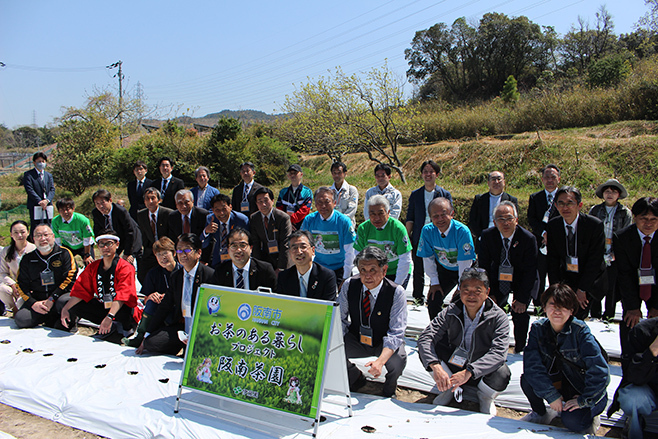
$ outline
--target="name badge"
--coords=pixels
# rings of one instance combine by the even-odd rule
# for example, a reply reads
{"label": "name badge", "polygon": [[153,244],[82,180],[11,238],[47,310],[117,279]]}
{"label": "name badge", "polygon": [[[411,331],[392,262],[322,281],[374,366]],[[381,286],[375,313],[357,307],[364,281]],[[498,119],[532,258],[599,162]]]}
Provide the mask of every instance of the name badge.
{"label": "name badge", "polygon": [[612,245],[612,238],[606,238],[605,242],[607,246],[608,245]]}
{"label": "name badge", "polygon": [[278,253],[278,242],[275,240],[268,240],[268,250],[269,254],[274,254]]}
{"label": "name badge", "polygon": [[567,271],[575,273],[579,273],[578,266],[578,258],[576,257],[567,257]]}
{"label": "name badge", "polygon": [[542,220],[543,223],[548,223],[550,216],[550,207],[545,213]]}
{"label": "name badge", "polygon": [[512,267],[506,267],[500,266],[499,269],[499,281],[513,282],[513,274],[514,268]]}
{"label": "name badge", "polygon": [[468,357],[468,351],[460,347],[459,346],[453,353],[449,360],[449,363],[460,368],[464,367],[467,361]]}
{"label": "name badge", "polygon": [[286,210],[287,212],[291,212],[294,213],[295,211],[294,206],[287,205]]}
{"label": "name badge", "polygon": [[362,325],[361,324],[360,331],[360,342],[365,345],[373,347],[372,339],[372,335],[373,333],[372,328],[366,327]]}
{"label": "name badge", "polygon": [[111,307],[113,301],[113,298],[111,294],[109,293],[104,293],[102,297],[105,310],[106,309],[112,308]]}
{"label": "name badge", "polygon": [[225,261],[230,260],[230,255],[227,254],[229,253],[220,253],[220,261],[224,262]]}
{"label": "name badge", "polygon": [[54,273],[49,269],[48,269],[40,273],[41,282],[41,286],[48,286],[53,285],[55,284]]}
{"label": "name badge", "polygon": [[247,201],[245,201],[241,203],[240,208],[241,212],[248,212],[249,210],[249,202]]}
{"label": "name badge", "polygon": [[182,314],[184,318],[191,318],[192,316],[191,307],[189,306],[184,306],[182,309]]}
{"label": "name badge", "polygon": [[639,280],[639,285],[655,285],[655,270],[652,268],[641,268],[638,270]]}

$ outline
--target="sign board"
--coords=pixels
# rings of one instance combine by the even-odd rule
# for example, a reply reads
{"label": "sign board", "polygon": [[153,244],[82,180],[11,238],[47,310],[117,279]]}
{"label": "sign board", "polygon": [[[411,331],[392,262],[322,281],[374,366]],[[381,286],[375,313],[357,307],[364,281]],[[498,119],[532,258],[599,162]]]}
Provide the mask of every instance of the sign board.
{"label": "sign board", "polygon": [[181,386],[187,388],[274,410],[317,420],[322,396],[325,365],[329,357],[327,353],[331,351],[330,340],[336,340],[337,332],[330,337],[332,331],[341,331],[338,308],[334,303],[209,285],[202,285],[198,292],[192,328],[187,348]]}

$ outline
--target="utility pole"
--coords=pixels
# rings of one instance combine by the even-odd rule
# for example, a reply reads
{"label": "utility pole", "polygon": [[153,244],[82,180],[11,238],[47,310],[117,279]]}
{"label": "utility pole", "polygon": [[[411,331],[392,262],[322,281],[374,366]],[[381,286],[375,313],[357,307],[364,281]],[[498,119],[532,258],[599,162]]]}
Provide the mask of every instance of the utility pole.
{"label": "utility pole", "polygon": [[122,118],[123,106],[122,85],[122,81],[124,78],[122,71],[122,62],[121,60],[106,67],[109,69],[113,69],[118,67],[118,73],[113,76],[118,78],[119,84],[119,109],[118,116],[119,120],[120,138],[120,147],[121,145],[123,136],[122,133]]}

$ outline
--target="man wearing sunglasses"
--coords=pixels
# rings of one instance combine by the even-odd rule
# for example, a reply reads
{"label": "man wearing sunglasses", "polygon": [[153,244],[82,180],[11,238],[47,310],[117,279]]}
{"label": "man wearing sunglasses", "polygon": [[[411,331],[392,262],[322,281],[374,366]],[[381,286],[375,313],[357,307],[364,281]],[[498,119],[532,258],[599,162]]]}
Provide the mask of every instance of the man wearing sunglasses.
{"label": "man wearing sunglasses", "polygon": [[250,233],[246,230],[241,228],[235,228],[228,235],[228,253],[230,260],[222,263],[218,266],[213,277],[209,282],[211,284],[247,290],[255,290],[260,287],[267,287],[274,291],[276,284],[276,276],[272,265],[266,262],[255,259],[251,257],[253,249]]}
{"label": "man wearing sunglasses", "polygon": [[[191,330],[192,320],[197,291],[200,285],[209,282],[214,273],[213,269],[199,262],[202,254],[202,243],[199,237],[192,233],[185,233],[180,236],[176,245],[176,254],[182,268],[176,270],[171,274],[170,283],[170,289],[166,291],[165,295],[150,323],[141,346],[135,352],[140,355],[144,349],[152,353],[159,353],[175,355],[185,346],[186,340],[179,337],[178,332],[183,331],[188,335]],[[173,324],[167,325],[167,317],[173,314]]]}

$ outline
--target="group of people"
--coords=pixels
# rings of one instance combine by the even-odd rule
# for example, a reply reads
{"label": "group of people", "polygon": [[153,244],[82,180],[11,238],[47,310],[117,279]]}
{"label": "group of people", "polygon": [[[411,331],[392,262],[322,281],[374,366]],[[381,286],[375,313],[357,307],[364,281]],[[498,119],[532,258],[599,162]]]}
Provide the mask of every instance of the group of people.
{"label": "group of people", "polygon": [[[417,305],[427,305],[431,322],[419,338],[419,354],[424,367],[431,372],[440,393],[435,402],[440,405],[460,397],[463,385],[476,387],[481,411],[495,415],[494,399],[509,385],[510,371],[505,363],[511,334],[505,310],[511,312],[516,353],[524,352],[524,372],[520,382],[533,410],[525,420],[548,424],[560,411],[564,425],[575,431],[596,430],[598,416],[606,406],[609,377],[606,355],[583,321],[586,317],[613,317],[616,303],[621,300],[624,312],[620,332],[625,374],[615,402],[628,414],[631,437],[640,437],[642,418],[656,408],[658,375],[655,364],[658,342],[658,295],[653,260],[658,257],[653,238],[658,225],[658,198],[642,197],[629,209],[618,202],[629,194],[614,178],[600,185],[595,193],[605,201],[585,215],[580,191],[572,186],[560,186],[560,168],[551,164],[540,170],[544,189],[529,196],[528,231],[519,225],[518,200],[505,191],[505,174],[496,170],[487,176],[489,191],[474,198],[467,224],[456,220],[450,192],[436,184],[439,165],[430,159],[420,167],[424,185],[409,196],[405,223],[401,223],[402,195],[390,184],[391,168],[381,163],[374,168],[375,186],[367,191],[363,205],[365,221],[356,227],[359,191],[346,182],[347,166],[339,161],[330,166],[334,184],[312,190],[303,184],[302,167],[292,164],[286,173],[291,184],[277,194],[254,181],[255,166],[247,161],[240,166],[241,183],[228,195],[209,185],[210,171],[202,165],[194,172],[198,185],[189,191],[173,173],[174,161],[164,156],[157,165],[162,178],[150,181],[146,164],[139,160],[134,167],[135,180],[128,184],[129,211],[115,201],[104,188],[94,192],[93,228],[87,218],[75,212],[73,200],[65,198],[56,202],[59,215],[48,222],[47,209],[55,198],[51,175],[45,171],[46,156],[38,152],[34,157],[35,169],[24,174],[34,244],[29,242],[27,224],[19,221],[11,226],[12,243],[0,256],[0,293],[21,328],[43,323],[71,329],[81,316],[100,325],[99,335],[153,353],[177,354],[187,341],[178,332],[189,333],[197,289],[203,283],[253,290],[266,287],[277,293],[339,302],[343,324],[350,388],[357,391],[367,380],[349,358],[376,357],[365,365],[376,378],[387,367],[383,395],[392,396],[406,364],[404,334],[407,323],[406,287],[413,271],[413,296]],[[529,327],[528,305],[532,302],[547,315]],[[75,255],[80,255],[86,268],[76,279]],[[134,277],[142,284],[143,306],[138,306]],[[444,308],[445,296],[457,286],[458,291]],[[648,320],[642,321],[641,302],[646,302]],[[431,281],[425,298],[424,275]],[[102,257],[94,260],[94,241]],[[631,374],[638,367],[647,373]]]}

